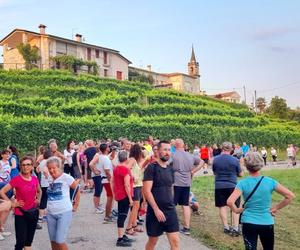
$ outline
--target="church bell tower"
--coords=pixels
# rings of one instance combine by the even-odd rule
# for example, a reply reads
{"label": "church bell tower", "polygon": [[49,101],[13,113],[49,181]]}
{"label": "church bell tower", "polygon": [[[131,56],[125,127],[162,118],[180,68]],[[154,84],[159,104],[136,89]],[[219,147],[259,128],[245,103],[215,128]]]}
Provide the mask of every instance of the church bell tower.
{"label": "church bell tower", "polygon": [[190,61],[188,64],[188,73],[190,76],[199,77],[200,77],[199,70],[199,64],[196,60],[195,54],[193,46],[192,47],[192,52],[191,56]]}

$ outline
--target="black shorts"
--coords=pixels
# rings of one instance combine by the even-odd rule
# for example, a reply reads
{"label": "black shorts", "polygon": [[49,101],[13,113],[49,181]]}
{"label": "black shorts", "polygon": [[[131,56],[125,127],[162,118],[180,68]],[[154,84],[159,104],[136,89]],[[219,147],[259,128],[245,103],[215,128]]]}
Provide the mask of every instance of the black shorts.
{"label": "black shorts", "polygon": [[41,188],[42,190],[42,194],[40,203],[39,208],[40,209],[46,209],[47,205],[47,201],[48,197],[47,192],[47,187],[43,187]]}
{"label": "black shorts", "polygon": [[169,210],[163,211],[162,211],[166,217],[166,221],[164,222],[158,222],[153,210],[151,207],[148,207],[146,218],[146,225],[147,235],[150,237],[157,237],[163,234],[164,232],[169,233],[178,232],[179,230],[179,225],[177,216],[175,208]]}
{"label": "black shorts", "polygon": [[175,207],[178,203],[178,205],[189,206],[189,205],[190,187],[184,187],[174,186],[174,201]]}
{"label": "black shorts", "polygon": [[209,159],[202,159],[207,165],[209,163]]}
{"label": "black shorts", "polygon": [[[222,207],[227,206],[227,200],[231,194],[234,190],[236,188],[223,188],[219,189],[215,189],[215,206],[218,207]],[[238,198],[235,203],[235,204],[238,208],[240,205],[240,198]]]}
{"label": "black shorts", "polygon": [[142,187],[134,187],[133,191],[134,191],[133,201],[140,201],[142,196]]}

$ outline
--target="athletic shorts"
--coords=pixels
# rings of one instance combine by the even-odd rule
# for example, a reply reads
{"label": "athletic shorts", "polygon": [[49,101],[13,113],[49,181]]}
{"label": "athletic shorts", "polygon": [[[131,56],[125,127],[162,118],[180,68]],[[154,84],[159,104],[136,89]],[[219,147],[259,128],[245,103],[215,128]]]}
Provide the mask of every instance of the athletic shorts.
{"label": "athletic shorts", "polygon": [[46,209],[47,205],[47,201],[48,197],[47,192],[47,187],[43,187],[41,188],[42,190],[42,194],[40,203],[39,208],[40,209]]}
{"label": "athletic shorts", "polygon": [[142,187],[134,187],[133,192],[134,190],[133,201],[140,201],[142,196]]}
{"label": "athletic shorts", "polygon": [[179,225],[177,216],[175,208],[169,210],[163,211],[162,211],[166,217],[166,221],[164,222],[158,222],[153,210],[149,205],[147,212],[146,219],[146,225],[147,235],[150,237],[158,237],[164,233],[164,232],[169,233],[178,232],[179,230]]}
{"label": "athletic shorts", "polygon": [[[222,207],[227,206],[227,200],[231,194],[234,190],[236,188],[225,188],[221,189],[215,189],[215,206],[218,207]],[[235,203],[238,208],[240,205],[240,198],[238,198]]]}
{"label": "athletic shorts", "polygon": [[48,230],[50,241],[53,241],[57,243],[65,243],[70,226],[72,218],[72,211],[68,211],[60,214],[47,214],[47,222]]}
{"label": "athletic shorts", "polygon": [[108,197],[112,197],[113,195],[110,183],[104,183],[102,184],[105,189],[106,193],[107,198]]}
{"label": "athletic shorts", "polygon": [[[13,194],[13,189],[9,190],[6,194],[6,195],[10,200],[12,198]],[[0,182],[0,190],[5,186],[6,186],[7,183],[8,185],[8,182]]]}
{"label": "athletic shorts", "polygon": [[94,176],[93,179],[95,191],[94,192],[94,197],[100,197],[102,192],[103,187],[102,182],[102,177],[100,176]]}
{"label": "athletic shorts", "polygon": [[209,163],[209,159],[202,159],[207,165]]}
{"label": "athletic shorts", "polygon": [[174,202],[175,206],[178,205],[189,206],[189,199],[190,191],[190,187],[184,187],[174,186]]}

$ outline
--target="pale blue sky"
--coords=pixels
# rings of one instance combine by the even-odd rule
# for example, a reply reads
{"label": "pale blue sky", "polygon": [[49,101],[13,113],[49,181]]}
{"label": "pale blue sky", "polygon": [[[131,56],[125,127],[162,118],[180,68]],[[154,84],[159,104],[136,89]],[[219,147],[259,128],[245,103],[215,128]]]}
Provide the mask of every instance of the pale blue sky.
{"label": "pale blue sky", "polygon": [[55,0],[49,1],[27,0],[0,0],[0,37],[2,38],[15,28],[21,28],[38,32],[39,23],[47,24],[47,33],[68,38],[72,38],[72,32],[82,34],[88,43],[109,47],[118,50],[138,67],[151,64],[153,70],[161,72],[187,72],[187,63],[190,57],[192,44],[194,44],[197,59],[200,65],[201,77],[201,89],[206,90],[208,94],[235,89],[243,96],[242,87],[246,85],[247,95],[247,102],[251,101],[255,88],[258,96],[262,96],[268,99],[276,95],[285,98],[289,106],[293,107],[300,106],[300,1],[294,0],[281,1],[277,0],[254,0],[250,1],[228,0],[172,0],[117,0],[79,1]]}

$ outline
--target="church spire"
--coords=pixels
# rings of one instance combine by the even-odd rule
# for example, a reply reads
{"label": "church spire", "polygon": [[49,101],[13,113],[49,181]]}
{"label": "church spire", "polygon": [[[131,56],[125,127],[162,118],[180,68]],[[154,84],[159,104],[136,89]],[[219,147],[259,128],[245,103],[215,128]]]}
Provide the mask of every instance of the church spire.
{"label": "church spire", "polygon": [[193,44],[192,46],[192,52],[191,56],[190,61],[188,64],[188,72],[190,76],[199,77],[200,77],[199,70],[199,64],[196,60],[194,49]]}
{"label": "church spire", "polygon": [[192,52],[190,62],[196,62],[196,60],[193,44],[192,46]]}

